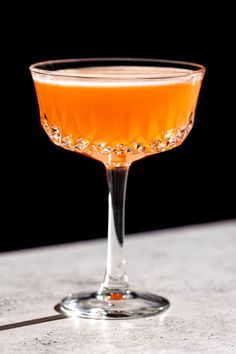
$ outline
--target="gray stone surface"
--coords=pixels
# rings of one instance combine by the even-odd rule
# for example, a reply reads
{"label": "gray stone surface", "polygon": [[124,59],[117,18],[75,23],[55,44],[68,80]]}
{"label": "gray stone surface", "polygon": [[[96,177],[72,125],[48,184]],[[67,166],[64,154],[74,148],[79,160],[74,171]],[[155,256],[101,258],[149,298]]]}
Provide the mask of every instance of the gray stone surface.
{"label": "gray stone surface", "polygon": [[75,291],[97,288],[103,277],[106,253],[106,240],[92,241],[39,249],[0,254],[0,353],[97,353],[141,353],[181,354],[188,353],[213,353],[236,354],[236,221],[225,222],[147,233],[127,237],[126,252],[130,279],[135,288],[152,291],[168,298],[171,302],[171,308],[165,315],[133,320],[115,320],[105,321],[67,318],[63,318],[53,308],[66,293]]}

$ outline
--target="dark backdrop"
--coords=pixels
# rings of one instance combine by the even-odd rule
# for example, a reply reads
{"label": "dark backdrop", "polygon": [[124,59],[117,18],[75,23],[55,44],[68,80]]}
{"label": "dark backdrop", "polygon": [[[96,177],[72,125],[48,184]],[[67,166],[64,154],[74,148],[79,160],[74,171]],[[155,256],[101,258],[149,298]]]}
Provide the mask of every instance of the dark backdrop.
{"label": "dark backdrop", "polygon": [[126,210],[126,232],[130,233],[226,219],[235,218],[235,153],[233,128],[235,119],[233,106],[229,104],[229,67],[230,47],[226,43],[231,32],[227,27],[217,32],[218,22],[212,23],[212,16],[202,9],[178,8],[173,10],[172,6],[153,8],[144,4],[131,11],[124,5],[117,5],[107,13],[90,2],[87,8],[69,3],[51,9],[41,3],[33,4],[25,9],[15,7],[11,24],[4,28],[2,46],[5,54],[2,58],[2,77],[5,93],[2,99],[2,164],[1,231],[0,250],[6,250],[95,238],[107,236],[107,191],[105,169],[101,163],[83,156],[62,149],[52,144],[40,126],[36,97],[28,68],[31,63],[43,60],[61,58],[111,56],[148,57],[184,60],[198,62],[206,66],[207,70],[199,100],[194,128],[183,145],[171,151],[149,157],[134,163],[129,173]]}

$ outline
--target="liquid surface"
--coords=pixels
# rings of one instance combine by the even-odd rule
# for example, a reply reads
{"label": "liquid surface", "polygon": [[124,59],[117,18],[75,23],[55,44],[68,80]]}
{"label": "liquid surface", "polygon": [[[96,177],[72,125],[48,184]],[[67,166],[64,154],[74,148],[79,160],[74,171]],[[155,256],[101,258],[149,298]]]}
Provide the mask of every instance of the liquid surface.
{"label": "liquid surface", "polygon": [[54,71],[52,75],[33,73],[38,100],[42,125],[53,142],[65,148],[88,155],[106,163],[117,166],[132,162],[147,155],[167,150],[180,144],[185,138],[192,127],[195,109],[203,75],[182,69],[157,67],[90,67],[92,68],[69,69]]}

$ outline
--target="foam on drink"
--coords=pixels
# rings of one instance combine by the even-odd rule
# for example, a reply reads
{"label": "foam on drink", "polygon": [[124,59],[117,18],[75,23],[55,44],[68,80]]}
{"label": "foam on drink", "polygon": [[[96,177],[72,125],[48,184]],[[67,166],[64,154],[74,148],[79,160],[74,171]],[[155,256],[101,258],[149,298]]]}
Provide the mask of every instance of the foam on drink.
{"label": "foam on drink", "polygon": [[[72,86],[123,86],[158,85],[174,84],[191,80],[192,79],[193,70],[165,67],[140,67],[130,66],[118,67],[107,66],[103,67],[96,67],[82,68],[64,69],[56,70],[47,75],[34,72],[33,75],[34,80],[44,82],[61,85]],[[200,75],[196,73],[196,78],[200,79]]]}

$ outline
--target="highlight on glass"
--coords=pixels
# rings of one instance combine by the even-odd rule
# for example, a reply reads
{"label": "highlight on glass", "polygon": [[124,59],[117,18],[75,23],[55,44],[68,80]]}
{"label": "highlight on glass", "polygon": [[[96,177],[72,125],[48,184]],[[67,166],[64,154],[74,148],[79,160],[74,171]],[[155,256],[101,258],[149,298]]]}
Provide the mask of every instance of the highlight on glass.
{"label": "highlight on glass", "polygon": [[40,62],[30,66],[38,100],[41,123],[48,136],[56,145],[101,161],[106,168],[109,191],[108,201],[109,205],[108,228],[107,261],[104,279],[99,288],[91,292],[80,292],[66,296],[61,302],[60,307],[63,312],[85,318],[108,319],[136,318],[158,314],[168,309],[170,304],[166,298],[156,294],[150,293],[146,289],[136,290],[130,286],[126,270],[126,262],[124,254],[124,211],[127,175],[132,162],[153,154],[159,153],[176,147],[184,141],[193,126],[197,102],[205,69],[202,65],[185,62],[150,59],[112,58],[93,58],[89,59],[71,59]]}

